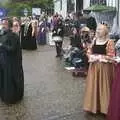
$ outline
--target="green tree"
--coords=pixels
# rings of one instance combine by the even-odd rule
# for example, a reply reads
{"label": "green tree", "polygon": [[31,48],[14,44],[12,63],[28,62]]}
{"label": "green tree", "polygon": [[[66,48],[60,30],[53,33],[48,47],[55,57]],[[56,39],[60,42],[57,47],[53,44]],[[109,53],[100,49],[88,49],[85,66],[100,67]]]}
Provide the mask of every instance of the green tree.
{"label": "green tree", "polygon": [[9,16],[19,16],[23,15],[23,11],[25,7],[26,8],[29,10],[29,14],[31,14],[32,7],[39,7],[43,9],[49,8],[50,6],[53,7],[53,0],[16,0],[18,1],[14,0],[5,0],[7,1],[3,4],[0,5],[8,9],[9,11]]}

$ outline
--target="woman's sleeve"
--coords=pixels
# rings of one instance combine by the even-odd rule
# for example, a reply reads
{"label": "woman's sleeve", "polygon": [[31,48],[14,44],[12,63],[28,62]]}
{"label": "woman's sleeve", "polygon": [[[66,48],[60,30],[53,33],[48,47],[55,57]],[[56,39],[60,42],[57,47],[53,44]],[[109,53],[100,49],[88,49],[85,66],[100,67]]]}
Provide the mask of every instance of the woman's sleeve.
{"label": "woman's sleeve", "polygon": [[107,55],[111,57],[114,57],[115,55],[115,44],[113,40],[109,40],[107,46],[106,50],[107,48]]}
{"label": "woman's sleeve", "polygon": [[93,45],[89,46],[87,50],[87,53],[88,59],[92,53],[92,46]]}

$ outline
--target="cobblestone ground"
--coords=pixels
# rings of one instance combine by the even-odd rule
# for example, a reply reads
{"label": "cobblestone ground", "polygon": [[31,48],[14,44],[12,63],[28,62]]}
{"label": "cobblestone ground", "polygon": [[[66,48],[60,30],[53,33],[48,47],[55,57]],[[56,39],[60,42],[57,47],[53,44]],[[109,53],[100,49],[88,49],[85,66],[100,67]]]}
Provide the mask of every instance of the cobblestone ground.
{"label": "cobblestone ground", "polygon": [[23,62],[25,77],[25,95],[24,100],[20,103],[16,105],[13,105],[7,106],[2,103],[0,103],[0,120],[104,120],[104,116],[98,115],[92,115],[84,113],[82,109],[84,90],[85,83],[85,79],[81,78],[76,78],[72,77],[72,74],[64,69],[63,61],[60,60],[55,58],[55,51],[54,47],[46,46],[40,46],[37,51],[23,51]]}

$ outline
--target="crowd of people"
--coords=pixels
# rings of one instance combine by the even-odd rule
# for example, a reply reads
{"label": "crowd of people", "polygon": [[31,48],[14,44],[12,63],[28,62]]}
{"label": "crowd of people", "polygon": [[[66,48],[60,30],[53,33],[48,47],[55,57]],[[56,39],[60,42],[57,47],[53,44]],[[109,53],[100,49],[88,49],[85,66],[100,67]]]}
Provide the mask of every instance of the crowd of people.
{"label": "crowd of people", "polygon": [[101,114],[107,115],[107,120],[118,120],[120,119],[119,110],[120,112],[120,108],[119,99],[120,101],[119,92],[120,89],[119,84],[119,77],[120,69],[119,65],[120,61],[120,40],[116,41],[116,40],[110,38],[109,27],[109,25],[105,22],[107,21],[103,21],[97,25],[94,18],[90,16],[86,21],[82,15],[80,19],[74,20],[74,26],[71,30],[72,36],[69,36],[71,41],[70,42],[70,47],[64,51],[65,53],[65,62],[69,63],[69,65],[73,67],[73,65],[75,70],[74,72],[86,73],[86,86],[84,99],[84,103],[83,107],[84,111],[89,112],[94,114],[99,113],[103,113]]}
{"label": "crowd of people", "polygon": [[[65,64],[74,67],[73,73],[78,73],[86,75],[86,86],[84,100],[84,105],[83,107],[84,111],[94,113],[94,114],[98,113],[102,113],[107,115],[107,120],[120,120],[120,114],[119,116],[120,106],[119,102],[120,100],[119,93],[120,89],[119,85],[120,71],[120,39],[116,42],[110,39],[109,34],[109,29],[108,25],[103,22],[98,24],[98,25],[93,17],[80,14],[79,18],[74,16],[73,18],[68,15],[64,21],[63,16],[56,14],[52,16],[43,16],[38,19],[34,17],[24,17],[20,19],[16,17],[10,18],[5,18],[0,21],[0,96],[3,102],[7,104],[12,104],[16,103],[22,99],[24,95],[24,74],[22,64],[22,49],[31,50],[36,50],[38,45],[47,45],[47,33],[50,32],[52,33],[52,39],[55,43],[56,49],[56,57],[61,57],[65,60]],[[68,49],[63,49],[62,46],[66,30],[65,26],[65,22],[70,23],[69,26],[70,33],[68,37],[70,38],[70,43]]]}

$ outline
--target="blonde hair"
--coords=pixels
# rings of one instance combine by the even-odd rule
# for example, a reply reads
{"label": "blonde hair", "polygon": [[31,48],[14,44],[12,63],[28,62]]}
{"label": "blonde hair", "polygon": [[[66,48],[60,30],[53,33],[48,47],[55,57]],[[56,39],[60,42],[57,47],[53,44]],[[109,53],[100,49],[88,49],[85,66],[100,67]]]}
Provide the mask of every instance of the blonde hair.
{"label": "blonde hair", "polygon": [[[107,25],[103,24],[98,24],[97,28],[100,26],[102,26],[105,33],[105,34],[106,39],[109,35],[109,29]],[[96,35],[96,37],[97,37],[97,36]]]}
{"label": "blonde hair", "polygon": [[81,30],[81,32],[90,32],[90,29],[87,27],[83,27]]}

